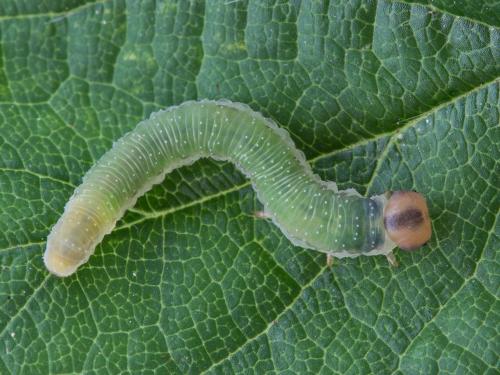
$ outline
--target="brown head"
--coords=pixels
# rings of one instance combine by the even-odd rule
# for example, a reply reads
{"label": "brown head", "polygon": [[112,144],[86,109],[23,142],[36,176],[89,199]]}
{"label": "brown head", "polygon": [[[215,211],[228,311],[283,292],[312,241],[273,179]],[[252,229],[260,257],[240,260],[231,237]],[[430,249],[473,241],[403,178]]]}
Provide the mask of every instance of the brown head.
{"label": "brown head", "polygon": [[431,223],[427,206],[426,201],[422,194],[409,191],[397,191],[392,193],[384,210],[384,225],[389,237],[393,241],[403,250],[414,250],[424,245],[431,238]]}

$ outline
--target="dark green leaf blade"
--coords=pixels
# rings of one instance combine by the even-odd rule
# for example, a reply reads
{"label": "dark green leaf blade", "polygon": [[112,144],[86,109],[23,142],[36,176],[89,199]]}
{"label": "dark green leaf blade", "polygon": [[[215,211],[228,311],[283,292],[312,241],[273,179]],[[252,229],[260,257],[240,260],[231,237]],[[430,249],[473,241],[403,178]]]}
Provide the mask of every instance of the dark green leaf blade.
{"label": "dark green leaf blade", "polygon": [[[356,1],[316,2],[213,1],[173,2],[137,1],[23,1],[4,1],[0,6],[0,266],[0,373],[229,373],[233,372],[348,373],[494,373],[499,366],[499,259],[500,55],[498,12],[482,10],[499,8],[493,1],[426,2]],[[368,195],[394,189],[415,189],[427,195],[435,233],[428,246],[416,253],[396,252],[401,267],[392,269],[380,258],[342,259],[329,269],[322,254],[292,246],[273,224],[253,216],[260,207],[247,179],[230,164],[203,160],[175,172],[138,201],[77,274],[65,280],[49,276],[41,263],[46,237],[84,173],[119,137],[154,110],[195,98],[225,98],[246,103],[286,127],[322,178],[336,180],[342,189],[353,187]]]}

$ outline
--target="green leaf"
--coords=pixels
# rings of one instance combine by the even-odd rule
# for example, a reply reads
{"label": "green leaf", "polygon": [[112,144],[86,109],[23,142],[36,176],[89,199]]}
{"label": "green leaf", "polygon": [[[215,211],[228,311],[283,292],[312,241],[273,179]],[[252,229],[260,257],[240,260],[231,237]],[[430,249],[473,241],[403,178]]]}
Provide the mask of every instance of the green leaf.
{"label": "green leaf", "polygon": [[[263,1],[1,0],[0,15],[0,373],[266,373],[497,373],[500,363],[500,255],[499,195],[500,150],[500,14],[498,0],[426,1]],[[433,222],[433,236],[428,246],[415,253],[396,252],[400,267],[392,269],[382,257],[337,260],[332,268],[326,267],[323,254],[292,246],[273,224],[253,217],[260,206],[247,180],[230,164],[205,160],[174,172],[141,199],[97,249],[90,261],[69,279],[51,277],[41,263],[46,237],[84,173],[118,138],[154,110],[196,98],[225,98],[246,103],[285,127],[321,177],[337,181],[342,189],[353,187],[367,195],[395,189],[414,189],[426,194]]]}

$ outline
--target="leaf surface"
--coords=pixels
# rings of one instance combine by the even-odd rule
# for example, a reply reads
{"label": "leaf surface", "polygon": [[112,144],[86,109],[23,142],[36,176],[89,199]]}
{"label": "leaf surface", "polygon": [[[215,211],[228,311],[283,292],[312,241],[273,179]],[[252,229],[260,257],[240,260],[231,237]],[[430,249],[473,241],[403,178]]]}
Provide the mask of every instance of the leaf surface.
{"label": "leaf surface", "polygon": [[[499,367],[500,263],[499,187],[500,133],[499,77],[500,73],[500,15],[498,1],[346,1],[165,1],[3,0],[0,9],[0,373],[341,373],[495,373]],[[321,178],[337,181],[341,189],[353,187],[366,196],[396,189],[413,189],[426,194],[433,222],[433,237],[427,246],[415,253],[396,252],[400,268],[390,268],[383,257],[343,259],[328,268],[323,254],[295,247],[270,222],[253,217],[261,207],[247,180],[230,164],[204,160],[174,172],[139,200],[76,275],[63,280],[49,275],[41,263],[46,237],[84,173],[122,135],[154,111],[189,99],[225,98],[246,103],[285,127]]]}

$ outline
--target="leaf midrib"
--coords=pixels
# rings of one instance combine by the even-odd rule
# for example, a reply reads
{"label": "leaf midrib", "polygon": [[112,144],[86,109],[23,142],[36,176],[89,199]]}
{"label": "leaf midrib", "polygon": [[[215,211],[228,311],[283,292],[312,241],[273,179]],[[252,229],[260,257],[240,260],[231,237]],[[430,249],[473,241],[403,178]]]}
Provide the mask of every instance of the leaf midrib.
{"label": "leaf midrib", "polygon": [[[382,155],[378,158],[376,166],[372,175],[369,181],[366,185],[368,191],[372,184],[373,180],[381,166],[384,158],[391,146],[394,142],[395,136],[400,134],[404,131],[415,126],[424,119],[433,114],[449,106],[454,104],[460,100],[481,90],[492,84],[498,83],[499,78],[491,80],[453,98],[417,116],[402,124],[402,126],[391,131],[377,134],[375,137],[362,139],[358,142],[349,145],[341,149],[337,150],[317,156],[308,160],[311,165],[322,160],[368,144],[389,136],[389,140],[385,146]],[[141,223],[150,219],[154,219],[171,214],[175,212],[201,204],[211,200],[237,191],[250,186],[252,182],[246,181],[245,183],[231,187],[231,188],[217,192],[192,201],[188,203],[173,207],[163,210],[151,212],[137,209],[130,209],[134,212],[143,215],[143,218],[116,227],[115,230],[120,230]]]}
{"label": "leaf midrib", "polygon": [[[337,150],[322,154],[308,160],[311,165],[322,160],[354,149],[382,139],[388,136],[389,140],[385,146],[381,156],[378,159],[370,180],[366,185],[368,191],[372,184],[373,180],[376,176],[389,149],[394,142],[395,136],[400,134],[405,130],[411,128],[427,117],[457,102],[462,99],[491,85],[499,82],[499,78],[497,77],[492,80],[486,82],[445,102],[414,117],[404,123],[399,127],[387,132],[380,133],[371,138],[366,138]],[[129,211],[142,215],[142,218],[115,227],[114,231],[125,229],[149,220],[169,215],[182,210],[193,207],[219,197],[222,197],[250,186],[251,182],[246,180],[246,182],[218,192],[191,201],[191,202],[168,208],[168,209],[150,212],[134,208],[129,209]],[[46,179],[75,188],[71,182],[59,179],[49,175],[45,175],[38,172],[26,169],[0,168],[0,172],[5,171],[22,173],[26,173],[37,177]]]}

